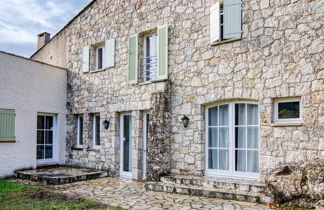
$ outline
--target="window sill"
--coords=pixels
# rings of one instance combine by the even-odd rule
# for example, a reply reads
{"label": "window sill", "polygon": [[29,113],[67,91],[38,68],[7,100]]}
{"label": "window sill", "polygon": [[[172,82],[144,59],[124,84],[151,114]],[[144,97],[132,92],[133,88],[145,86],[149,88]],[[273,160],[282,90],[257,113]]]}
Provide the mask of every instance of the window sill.
{"label": "window sill", "polygon": [[278,122],[276,123],[272,123],[271,126],[274,127],[296,127],[301,126],[304,124],[302,123],[282,123]]}
{"label": "window sill", "polygon": [[70,149],[75,150],[83,150],[83,148],[79,147],[73,147]]}
{"label": "window sill", "polygon": [[89,73],[96,73],[104,71],[108,69],[108,67],[103,69],[97,70],[89,71]]}
{"label": "window sill", "polygon": [[100,151],[100,147],[94,147],[89,149],[87,150],[89,151]]}
{"label": "window sill", "polygon": [[242,40],[243,39],[239,38],[237,39],[223,40],[222,41],[214,42],[210,43],[210,46],[215,46],[227,43],[229,43]]}
{"label": "window sill", "polygon": [[10,140],[12,141],[0,141],[0,143],[16,143],[16,141],[14,140]]}
{"label": "window sill", "polygon": [[167,81],[169,79],[159,79],[157,80],[153,80],[145,82],[143,82],[135,84],[133,85],[140,85],[138,86],[143,85],[147,85],[155,83]]}

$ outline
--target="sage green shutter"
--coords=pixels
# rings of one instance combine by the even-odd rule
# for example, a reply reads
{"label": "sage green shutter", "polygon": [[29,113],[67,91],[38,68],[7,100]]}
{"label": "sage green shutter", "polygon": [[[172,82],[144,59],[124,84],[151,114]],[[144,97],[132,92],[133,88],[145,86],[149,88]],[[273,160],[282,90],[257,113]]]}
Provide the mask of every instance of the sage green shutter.
{"label": "sage green shutter", "polygon": [[211,6],[210,11],[210,42],[212,43],[216,42],[220,40],[220,5],[219,0],[217,0],[215,4]]}
{"label": "sage green shutter", "polygon": [[167,79],[168,77],[168,26],[166,25],[162,25],[164,26],[158,27],[158,75],[157,79]]}
{"label": "sage green shutter", "polygon": [[224,15],[224,21],[223,26],[224,30],[223,35],[224,39],[230,39],[241,38],[242,28],[242,19],[241,4],[241,0],[224,0],[224,11],[223,9]]}
{"label": "sage green shutter", "polygon": [[110,39],[105,41],[105,66],[108,67],[113,67],[115,62],[114,57],[115,59],[115,39]]}
{"label": "sage green shutter", "polygon": [[89,61],[90,55],[90,47],[88,46],[84,47],[83,46],[82,53],[82,71],[85,72],[89,72],[90,65]]}
{"label": "sage green shutter", "polygon": [[0,141],[14,141],[15,139],[15,110],[7,109],[0,109]]}
{"label": "sage green shutter", "polygon": [[131,84],[137,84],[138,80],[138,34],[134,34],[129,36],[129,40],[128,59],[128,83]]}

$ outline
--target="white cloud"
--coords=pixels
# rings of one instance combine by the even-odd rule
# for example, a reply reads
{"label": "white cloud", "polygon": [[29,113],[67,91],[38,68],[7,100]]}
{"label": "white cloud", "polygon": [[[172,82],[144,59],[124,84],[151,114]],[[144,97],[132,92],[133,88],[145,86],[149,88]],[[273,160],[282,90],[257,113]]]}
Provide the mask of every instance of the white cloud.
{"label": "white cloud", "polygon": [[36,35],[45,31],[50,33],[53,35],[81,8],[85,3],[84,1],[76,0],[72,1],[60,0],[1,0],[0,13],[0,43],[12,43],[17,44],[36,43]]}

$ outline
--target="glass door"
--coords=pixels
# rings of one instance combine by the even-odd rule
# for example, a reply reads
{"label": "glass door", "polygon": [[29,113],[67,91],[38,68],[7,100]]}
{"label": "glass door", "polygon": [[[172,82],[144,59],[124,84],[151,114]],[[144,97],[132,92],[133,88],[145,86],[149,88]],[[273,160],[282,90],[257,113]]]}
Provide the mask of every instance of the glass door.
{"label": "glass door", "polygon": [[122,115],[121,116],[121,145],[121,163],[120,167],[121,171],[120,172],[121,177],[125,177],[130,178],[132,177],[132,116],[128,114],[124,114]]}
{"label": "glass door", "polygon": [[254,179],[259,177],[259,133],[258,106],[259,105],[247,102],[238,102],[236,103],[230,103],[207,107],[206,112],[206,175],[211,176],[240,177]]}
{"label": "glass door", "polygon": [[37,118],[37,149],[36,147],[37,153],[37,164],[48,163],[50,163],[54,161],[54,153],[55,127],[54,116],[46,115],[38,115]]}
{"label": "glass door", "polygon": [[148,133],[149,117],[149,113],[144,113],[143,120],[143,180],[147,179],[146,178],[147,161],[147,149]]}

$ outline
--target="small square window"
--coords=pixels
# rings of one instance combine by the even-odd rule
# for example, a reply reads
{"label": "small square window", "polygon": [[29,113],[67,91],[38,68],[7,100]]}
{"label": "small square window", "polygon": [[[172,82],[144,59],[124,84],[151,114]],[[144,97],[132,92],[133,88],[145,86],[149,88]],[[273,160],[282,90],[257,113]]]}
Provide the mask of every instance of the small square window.
{"label": "small square window", "polygon": [[103,46],[99,46],[101,47],[97,47],[96,50],[96,70],[100,70],[103,69],[104,63],[104,56],[105,50]]}
{"label": "small square window", "polygon": [[300,123],[301,121],[301,112],[300,99],[296,98],[291,98],[293,99],[279,99],[275,100],[274,111],[274,122],[277,123]]}

